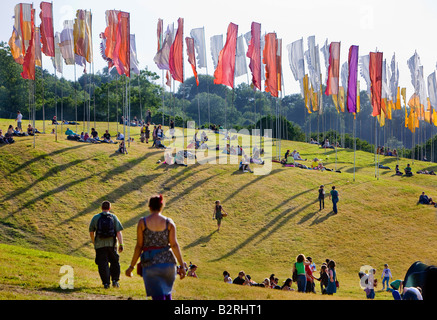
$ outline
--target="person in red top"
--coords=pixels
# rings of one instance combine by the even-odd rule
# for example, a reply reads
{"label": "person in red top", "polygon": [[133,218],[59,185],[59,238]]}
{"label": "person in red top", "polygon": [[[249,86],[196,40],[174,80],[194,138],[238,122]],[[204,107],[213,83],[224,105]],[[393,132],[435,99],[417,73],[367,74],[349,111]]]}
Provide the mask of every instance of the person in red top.
{"label": "person in red top", "polygon": [[307,260],[311,263],[307,265],[305,265],[305,269],[307,281],[306,290],[307,293],[315,293],[315,285],[314,280],[317,279],[313,276],[313,272],[311,268],[312,259],[311,257],[307,257]]}

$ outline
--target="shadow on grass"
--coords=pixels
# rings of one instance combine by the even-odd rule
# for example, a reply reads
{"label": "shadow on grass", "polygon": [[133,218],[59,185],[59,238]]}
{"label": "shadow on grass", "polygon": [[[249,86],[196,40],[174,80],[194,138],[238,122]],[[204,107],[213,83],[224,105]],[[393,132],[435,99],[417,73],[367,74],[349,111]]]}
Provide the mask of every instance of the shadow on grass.
{"label": "shadow on grass", "polygon": [[57,166],[54,167],[49,170],[40,178],[36,180],[32,183],[31,184],[14,191],[7,195],[1,200],[3,201],[7,201],[30,190],[35,187],[39,183],[44,181],[49,178],[61,173],[66,170],[88,160],[89,159],[82,159],[78,160],[75,160],[69,163]]}
{"label": "shadow on grass", "polygon": [[189,244],[184,247],[183,246],[183,250],[190,249],[190,248],[205,244],[206,244],[210,241],[212,236],[219,231],[215,230],[213,232],[208,235],[204,236],[202,236],[198,239]]}
{"label": "shadow on grass", "polygon": [[57,150],[52,152],[48,154],[39,155],[38,157],[32,159],[25,162],[24,164],[20,165],[8,174],[7,176],[9,176],[20,171],[25,169],[26,168],[31,164],[35,162],[37,162],[48,157],[50,157],[64,153],[69,151],[78,149],[83,147],[87,145],[85,144],[82,144],[74,146]]}

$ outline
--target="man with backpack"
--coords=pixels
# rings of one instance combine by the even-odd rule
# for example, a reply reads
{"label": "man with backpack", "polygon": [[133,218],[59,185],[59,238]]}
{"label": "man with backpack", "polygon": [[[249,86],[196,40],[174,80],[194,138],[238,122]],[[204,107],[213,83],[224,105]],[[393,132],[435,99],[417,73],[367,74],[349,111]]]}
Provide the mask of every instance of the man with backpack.
{"label": "man with backpack", "polygon": [[96,255],[95,262],[98,266],[99,274],[105,289],[110,287],[111,278],[113,287],[119,287],[120,271],[119,256],[116,249],[117,239],[119,244],[118,249],[119,254],[123,251],[123,240],[122,233],[123,227],[118,219],[114,214],[110,213],[111,205],[109,201],[104,201],[101,206],[102,212],[94,216],[91,221],[89,227],[90,237],[96,251]]}

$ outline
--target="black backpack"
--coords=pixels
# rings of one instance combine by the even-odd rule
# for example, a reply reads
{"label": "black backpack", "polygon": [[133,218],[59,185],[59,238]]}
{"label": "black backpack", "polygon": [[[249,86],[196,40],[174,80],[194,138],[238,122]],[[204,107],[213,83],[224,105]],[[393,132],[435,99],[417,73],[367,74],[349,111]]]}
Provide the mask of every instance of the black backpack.
{"label": "black backpack", "polygon": [[113,216],[110,214],[102,214],[101,212],[99,219],[97,223],[97,228],[96,235],[101,238],[112,238],[116,236],[116,234],[114,220]]}

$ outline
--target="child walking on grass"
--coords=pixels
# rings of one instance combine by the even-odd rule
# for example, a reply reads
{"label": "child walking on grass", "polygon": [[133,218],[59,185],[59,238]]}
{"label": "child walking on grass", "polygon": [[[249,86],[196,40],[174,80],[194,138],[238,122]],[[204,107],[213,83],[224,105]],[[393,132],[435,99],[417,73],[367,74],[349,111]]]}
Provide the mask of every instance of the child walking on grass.
{"label": "child walking on grass", "polygon": [[217,221],[217,227],[218,227],[217,231],[220,231],[220,228],[222,219],[228,215],[223,209],[223,208],[221,205],[219,200],[216,200],[215,203],[214,211],[213,216],[213,220],[216,219]]}

